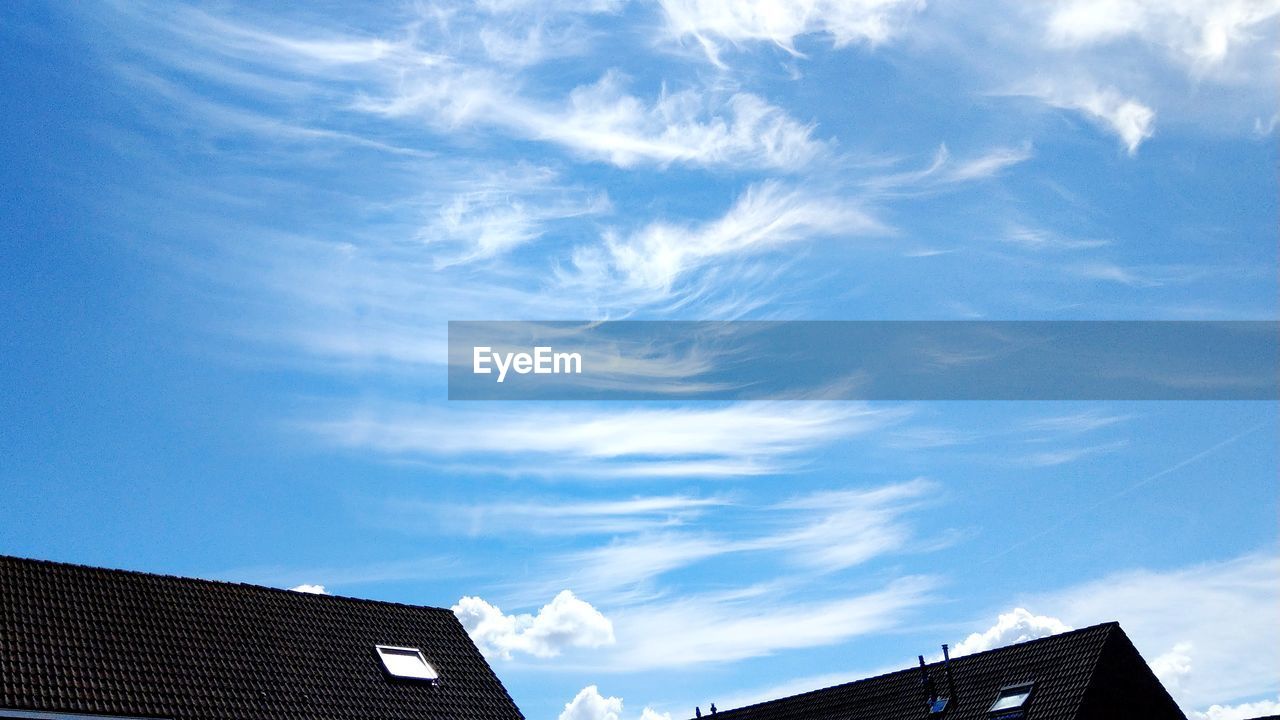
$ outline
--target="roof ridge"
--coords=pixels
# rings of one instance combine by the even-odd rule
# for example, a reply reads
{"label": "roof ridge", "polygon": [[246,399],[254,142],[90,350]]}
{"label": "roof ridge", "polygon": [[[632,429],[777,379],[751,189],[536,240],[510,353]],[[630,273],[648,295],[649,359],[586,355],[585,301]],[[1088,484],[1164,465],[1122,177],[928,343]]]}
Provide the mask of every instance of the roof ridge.
{"label": "roof ridge", "polygon": [[[1016,647],[1023,647],[1048,641],[1057,641],[1067,636],[1079,635],[1091,631],[1095,632],[1103,628],[1108,629],[1103,644],[1113,635],[1112,631],[1120,628],[1119,621],[1109,621],[1029,640],[1009,644],[952,658],[953,662],[967,662],[971,659]],[[914,666],[855,679],[790,695],[719,711],[719,715],[802,698],[813,694],[826,692],[834,689],[885,678],[905,673],[919,672],[919,668]],[[928,667],[942,666],[943,660],[927,663]]]}
{"label": "roof ridge", "polygon": [[452,609],[431,605],[424,605],[325,593],[311,593],[241,581],[221,580],[163,573],[159,573],[120,568],[114,568],[84,564],[0,554],[0,562],[13,561],[30,565],[42,565],[84,571],[168,580],[201,585],[230,587],[256,591],[262,591],[323,599],[321,602],[339,601],[352,603],[384,605],[452,613]]}

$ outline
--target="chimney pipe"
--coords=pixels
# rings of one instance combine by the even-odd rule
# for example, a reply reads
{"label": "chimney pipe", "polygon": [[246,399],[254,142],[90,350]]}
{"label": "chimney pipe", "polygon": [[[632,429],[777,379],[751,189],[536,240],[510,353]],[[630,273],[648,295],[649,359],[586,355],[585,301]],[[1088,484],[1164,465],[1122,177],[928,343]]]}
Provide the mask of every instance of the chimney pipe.
{"label": "chimney pipe", "polygon": [[944,658],[944,666],[948,687],[949,697],[953,704],[956,700],[956,692],[950,666],[950,661],[948,644],[944,643],[942,647]]}
{"label": "chimney pipe", "polygon": [[922,685],[928,696],[928,703],[931,707],[937,698],[934,685],[927,669],[923,655],[918,656]]}

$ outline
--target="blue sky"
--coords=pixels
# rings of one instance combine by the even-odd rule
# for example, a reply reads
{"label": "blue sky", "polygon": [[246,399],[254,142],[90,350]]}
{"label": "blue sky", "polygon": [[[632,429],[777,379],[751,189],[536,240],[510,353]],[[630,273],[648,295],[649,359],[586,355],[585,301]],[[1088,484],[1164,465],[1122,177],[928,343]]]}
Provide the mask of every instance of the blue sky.
{"label": "blue sky", "polygon": [[1276,2],[920,2],[492,1],[294,8],[228,3],[27,4],[0,9],[4,118],[0,354],[0,553],[284,586],[323,585],[328,592],[456,608],[529,718],[633,720],[739,703],[898,668],[950,641],[966,651],[1103,621],[1119,620],[1186,709],[1224,720],[1280,705],[1276,403],[447,403],[443,343],[447,320],[680,319],[1267,319],[1277,318]]}

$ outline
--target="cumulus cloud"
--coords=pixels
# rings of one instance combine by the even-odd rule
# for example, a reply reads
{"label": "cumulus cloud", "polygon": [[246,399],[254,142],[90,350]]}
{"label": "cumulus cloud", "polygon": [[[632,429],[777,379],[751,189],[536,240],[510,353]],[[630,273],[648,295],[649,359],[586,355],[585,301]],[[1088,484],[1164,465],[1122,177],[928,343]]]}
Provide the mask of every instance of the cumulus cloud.
{"label": "cumulus cloud", "polygon": [[1196,711],[1189,714],[1193,720],[1248,720],[1276,715],[1280,715],[1280,696],[1275,699],[1268,699],[1231,705],[1212,705],[1203,711]]}
{"label": "cumulus cloud", "polygon": [[[599,691],[597,685],[589,685],[581,690],[565,707],[558,720],[619,720],[623,712],[623,699],[618,697],[604,697]],[[646,705],[640,716],[640,720],[671,720],[671,713],[659,713]]]}
{"label": "cumulus cloud", "polygon": [[721,43],[770,42],[796,55],[794,41],[799,36],[815,33],[828,35],[837,48],[859,42],[874,45],[887,41],[906,23],[910,16],[925,5],[922,0],[742,0],[661,0],[669,33],[676,38],[692,38],[700,44],[711,61],[720,64]]}
{"label": "cumulus cloud", "polygon": [[1164,686],[1174,698],[1183,698],[1187,691],[1186,683],[1192,671],[1191,644],[1186,642],[1181,642],[1176,644],[1168,651],[1152,659],[1149,663],[1152,670]]}
{"label": "cumulus cloud", "polygon": [[312,594],[328,594],[324,585],[316,584],[302,584],[289,588],[289,589],[293,591]]}
{"label": "cumulus cloud", "polygon": [[996,624],[984,631],[972,633],[953,648],[952,655],[959,656],[984,651],[1012,644],[1049,636],[1070,630],[1070,627],[1057,618],[1033,614],[1024,608],[1018,607],[1007,613],[1001,613],[998,617]]}
{"label": "cumulus cloud", "polygon": [[601,695],[596,685],[589,685],[581,690],[566,706],[559,716],[559,720],[620,720],[623,708],[623,702],[621,698],[611,696],[607,698]]}
{"label": "cumulus cloud", "polygon": [[615,643],[612,622],[588,603],[579,599],[570,590],[564,590],[535,614],[506,615],[499,608],[478,597],[464,596],[452,609],[474,642],[486,656],[508,659],[518,652],[541,658],[555,657],[568,648],[595,648]]}

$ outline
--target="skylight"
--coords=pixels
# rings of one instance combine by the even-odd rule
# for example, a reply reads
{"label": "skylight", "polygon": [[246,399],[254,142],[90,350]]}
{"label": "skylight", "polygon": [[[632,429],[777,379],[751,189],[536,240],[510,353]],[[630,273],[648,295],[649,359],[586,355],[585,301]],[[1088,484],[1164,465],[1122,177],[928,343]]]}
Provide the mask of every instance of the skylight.
{"label": "skylight", "polygon": [[434,682],[438,679],[438,675],[434,668],[426,661],[419,649],[415,648],[388,646],[376,646],[377,652],[387,673],[393,677],[422,680]]}
{"label": "skylight", "polygon": [[1021,710],[1025,705],[1030,695],[1032,687],[1031,682],[1017,685],[1008,686],[1001,689],[995,701],[989,710],[990,715],[1019,715]]}

